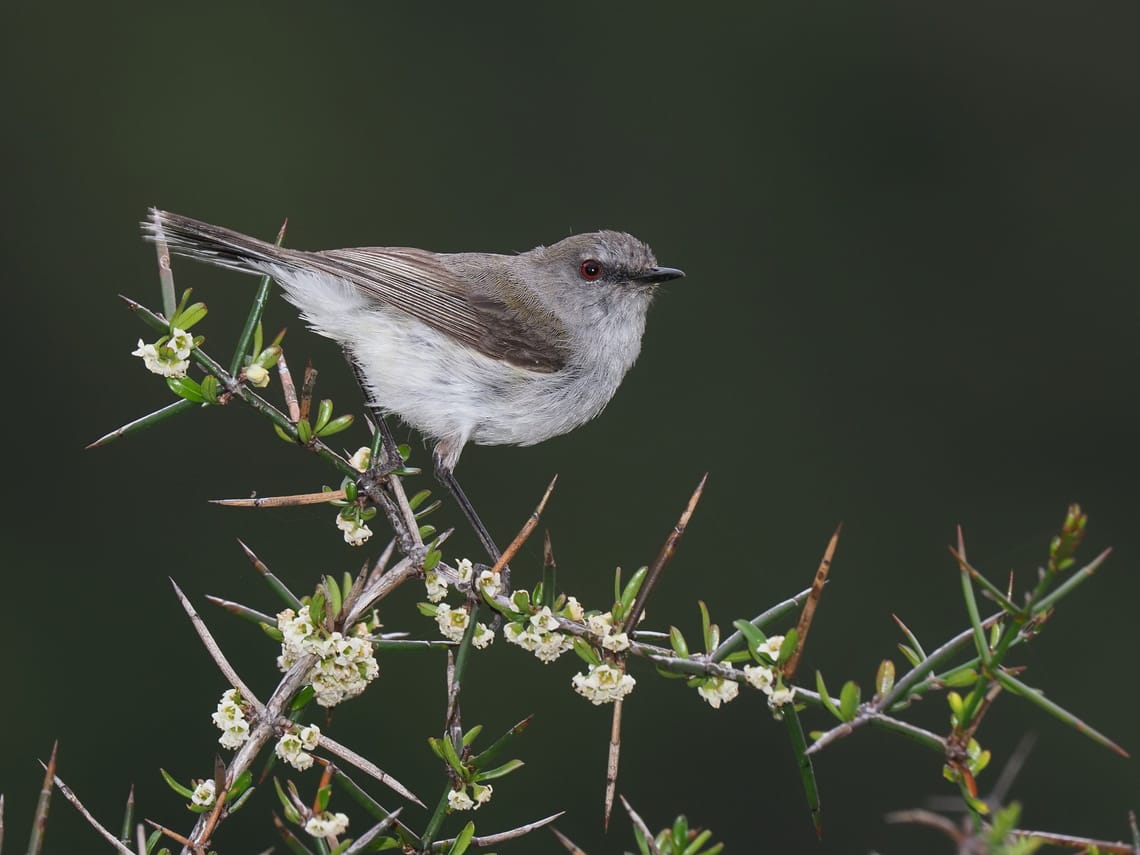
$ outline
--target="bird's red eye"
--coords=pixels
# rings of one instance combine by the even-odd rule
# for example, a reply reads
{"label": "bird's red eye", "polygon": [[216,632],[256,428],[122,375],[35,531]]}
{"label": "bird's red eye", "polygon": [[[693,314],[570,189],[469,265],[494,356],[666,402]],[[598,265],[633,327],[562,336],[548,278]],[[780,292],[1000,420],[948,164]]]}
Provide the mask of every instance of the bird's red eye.
{"label": "bird's red eye", "polygon": [[595,259],[587,259],[581,263],[580,270],[580,274],[582,278],[591,281],[597,280],[602,275],[603,267],[601,263]]}

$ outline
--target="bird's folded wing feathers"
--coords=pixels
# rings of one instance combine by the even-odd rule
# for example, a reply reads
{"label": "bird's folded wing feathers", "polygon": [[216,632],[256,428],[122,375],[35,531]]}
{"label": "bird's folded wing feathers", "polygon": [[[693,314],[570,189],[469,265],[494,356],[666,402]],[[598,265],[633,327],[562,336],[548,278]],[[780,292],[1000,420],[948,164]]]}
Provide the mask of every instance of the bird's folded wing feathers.
{"label": "bird's folded wing feathers", "polygon": [[564,329],[559,321],[548,312],[535,312],[533,306],[520,312],[522,300],[512,300],[512,289],[500,282],[498,295],[492,296],[465,281],[438,260],[434,254],[411,248],[352,248],[302,254],[306,261],[349,282],[381,303],[396,308],[492,357],[532,371],[547,373],[557,371],[565,366]]}

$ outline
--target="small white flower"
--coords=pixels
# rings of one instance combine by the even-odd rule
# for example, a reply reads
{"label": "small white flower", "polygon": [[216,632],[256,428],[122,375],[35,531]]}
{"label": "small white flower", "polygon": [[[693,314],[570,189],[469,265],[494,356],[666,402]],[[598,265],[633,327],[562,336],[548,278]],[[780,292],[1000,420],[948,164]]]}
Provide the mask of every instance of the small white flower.
{"label": "small white flower", "polygon": [[448,587],[447,583],[439,574],[434,571],[426,571],[425,578],[426,595],[428,600],[433,603],[441,602],[447,595]]}
{"label": "small white flower", "polygon": [[363,472],[367,470],[370,464],[371,456],[371,451],[369,447],[360,447],[349,459],[349,464],[359,471]]}
{"label": "small white flower", "polygon": [[501,589],[500,573],[489,570],[485,570],[480,573],[477,584],[479,589],[488,599],[492,599],[497,596]]}
{"label": "small white flower", "polygon": [[612,624],[613,618],[611,612],[603,612],[603,613],[592,615],[586,618],[586,622],[589,629],[593,634],[603,637],[609,634],[612,630]]}
{"label": "small white flower", "polygon": [[563,609],[565,616],[574,621],[582,621],[584,617],[584,610],[575,596],[569,596]]}
{"label": "small white flower", "polygon": [[166,377],[185,377],[189,366],[189,359],[181,358],[165,345],[159,346],[145,343],[139,338],[137,349],[131,353],[143,359],[144,365],[148,371]]}
{"label": "small white flower", "polygon": [[280,737],[275,747],[275,752],[279,758],[287,761],[301,752],[303,748],[301,741],[298,735],[292,732],[287,732]]}
{"label": "small white flower", "polygon": [[543,662],[548,664],[554,661],[573,647],[573,640],[571,636],[558,632],[549,632],[540,634],[540,639],[534,650],[536,657]]}
{"label": "small white flower", "polygon": [[474,783],[472,787],[476,810],[480,806],[489,802],[493,794],[493,786]]}
{"label": "small white flower", "polygon": [[466,793],[466,788],[460,788],[462,789],[449,791],[447,799],[449,809],[453,811],[469,810],[474,807],[474,803],[470,796]]}
{"label": "small white flower", "polygon": [[491,645],[495,638],[494,632],[485,624],[478,621],[472,639],[472,644],[479,649],[483,649]]}
{"label": "small white flower", "polygon": [[241,746],[249,737],[249,723],[243,720],[231,724],[224,729],[222,734],[219,738],[219,743],[226,748],[235,749]]}
{"label": "small white flower", "polygon": [[349,820],[346,814],[341,813],[332,814],[329,810],[319,814],[314,814],[305,824],[305,831],[314,837],[325,838],[343,834],[347,829]]}
{"label": "small white flower", "polygon": [[203,780],[196,786],[191,797],[191,802],[196,805],[207,807],[214,805],[216,795],[216,788],[214,780]]}
{"label": "small white flower", "polygon": [[184,330],[177,328],[173,328],[172,332],[165,346],[173,352],[176,358],[180,360],[188,358],[193,347],[193,336]]}
{"label": "small white flower", "polygon": [[353,546],[361,546],[373,535],[370,528],[355,516],[347,516],[340,512],[337,517],[336,523],[338,528],[342,530],[345,542]]}
{"label": "small white flower", "polygon": [[719,677],[711,677],[707,683],[698,688],[698,694],[703,698],[715,709],[723,703],[727,703],[735,698],[739,691],[739,683]]}
{"label": "small white flower", "polygon": [[473,576],[473,564],[469,559],[463,558],[458,561],[456,567],[457,576],[460,583],[465,583],[470,581]]}
{"label": "small white flower", "polygon": [[745,679],[749,684],[758,689],[767,693],[771,692],[775,679],[775,675],[772,669],[764,666],[758,666],[746,665],[743,669]]}
{"label": "small white flower", "polygon": [[609,665],[589,665],[588,674],[578,673],[572,679],[572,684],[575,690],[596,705],[612,702],[622,698],[631,692],[636,682],[633,677]]}
{"label": "small white flower", "polygon": [[246,381],[257,388],[264,388],[268,386],[271,378],[269,372],[259,364],[253,363],[246,368],[244,373]]}
{"label": "small white flower", "polygon": [[530,618],[530,622],[535,629],[540,632],[552,632],[558,630],[560,625],[557,619],[548,606],[544,606],[541,610]]}
{"label": "small white flower", "polygon": [[780,648],[784,640],[784,635],[769,636],[766,641],[760,646],[758,652],[769,655],[773,663],[778,661]]}
{"label": "small white flower", "polygon": [[313,765],[314,759],[312,755],[303,751],[292,757],[289,761],[290,765],[299,771],[303,771],[309,768]]}
{"label": "small white flower", "polygon": [[794,701],[794,689],[784,688],[778,688],[770,691],[768,700],[769,706],[775,709]]}
{"label": "small white flower", "polygon": [[512,622],[505,625],[503,631],[505,640],[521,647],[525,650],[533,652],[542,642],[542,635],[538,632],[527,622]]}
{"label": "small white flower", "polygon": [[617,632],[604,636],[601,640],[601,646],[606,649],[615,652],[620,652],[629,649],[630,645],[628,634],[624,632]]}
{"label": "small white flower", "polygon": [[310,724],[301,728],[298,734],[301,743],[304,749],[310,751],[315,750],[318,746],[321,733],[319,727],[314,724]]}
{"label": "small white flower", "polygon": [[453,609],[446,604],[440,604],[437,608],[436,619],[441,633],[447,638],[453,641],[460,641],[467,627],[470,616],[466,609],[461,607]]}

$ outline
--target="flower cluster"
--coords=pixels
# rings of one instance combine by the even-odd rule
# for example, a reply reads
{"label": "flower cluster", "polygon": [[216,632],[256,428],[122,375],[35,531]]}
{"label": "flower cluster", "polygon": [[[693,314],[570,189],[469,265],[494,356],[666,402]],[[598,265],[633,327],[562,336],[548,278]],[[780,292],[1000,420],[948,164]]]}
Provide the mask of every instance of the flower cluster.
{"label": "flower cluster", "polygon": [[503,630],[505,640],[533,653],[544,663],[551,663],[573,647],[573,637],[559,631],[560,623],[548,606],[543,606],[538,612],[523,620],[507,623]]}
{"label": "flower cluster", "polygon": [[448,796],[448,807],[450,811],[476,810],[491,799],[493,792],[493,787],[488,785],[472,783],[472,794],[469,795],[465,786],[449,791]]}
{"label": "flower cluster", "polygon": [[[785,636],[771,636],[758,646],[755,652],[761,664],[743,666],[743,680],[766,694],[770,708],[776,710],[794,700],[794,689],[785,687],[775,669]],[[708,677],[698,687],[698,694],[715,709],[737,697],[739,690],[739,683],[731,678],[721,677]]]}
{"label": "flower cluster", "polygon": [[319,742],[320,730],[317,725],[308,725],[297,731],[290,731],[283,734],[276,744],[275,751],[277,756],[297,769],[302,771],[310,767],[313,763],[313,757],[309,752],[315,750]]}
{"label": "flower cluster", "polygon": [[224,692],[215,712],[212,716],[213,723],[223,732],[218,742],[224,747],[235,749],[248,739],[250,726],[245,716],[245,709],[239,692],[232,688]]}
{"label": "flower cluster", "polygon": [[379,673],[371,642],[366,638],[354,636],[345,637],[340,631],[328,632],[311,621],[308,605],[304,605],[296,613],[290,608],[277,614],[278,628],[283,636],[281,654],[276,661],[280,670],[286,671],[307,654],[318,657],[307,676],[316,694],[316,700],[321,706],[330,707],[359,694]]}
{"label": "flower cluster", "polygon": [[587,674],[579,673],[572,678],[572,684],[575,690],[596,705],[613,702],[623,698],[631,692],[635,684],[635,679],[618,668],[607,664],[589,665]]}
{"label": "flower cluster", "polygon": [[319,838],[326,838],[341,835],[347,830],[349,819],[345,813],[339,813],[334,814],[330,811],[326,811],[312,816],[305,823],[305,831],[312,836]]}
{"label": "flower cluster", "polygon": [[175,327],[169,336],[164,336],[152,344],[146,344],[139,338],[137,349],[131,354],[143,359],[146,370],[167,377],[185,377],[189,366],[189,358],[193,345],[193,337],[186,331]]}

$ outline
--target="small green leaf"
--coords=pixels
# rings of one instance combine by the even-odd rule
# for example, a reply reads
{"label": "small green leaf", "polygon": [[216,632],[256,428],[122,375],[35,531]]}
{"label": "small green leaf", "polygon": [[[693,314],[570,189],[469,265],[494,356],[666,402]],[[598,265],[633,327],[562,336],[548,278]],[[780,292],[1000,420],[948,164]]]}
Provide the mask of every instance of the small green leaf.
{"label": "small green leaf", "polygon": [[443,758],[459,776],[464,780],[468,772],[451,742],[447,737],[438,740],[443,753]]}
{"label": "small green leaf", "polygon": [[187,799],[191,798],[193,794],[193,790],[186,787],[181,784],[168,773],[164,769],[160,768],[160,773],[170,788],[180,795]]}
{"label": "small green leaf", "polygon": [[698,600],[698,604],[701,620],[702,638],[704,642],[706,652],[710,651],[715,648],[710,647],[711,636],[710,633],[710,617],[706,603],[702,600]]}
{"label": "small green leaf", "polygon": [[623,614],[627,613],[638,593],[645,579],[649,569],[644,565],[636,571],[631,577],[628,583],[624,587],[620,600],[622,607]]}
{"label": "small green leaf", "polygon": [[860,702],[860,690],[858,685],[853,681],[847,681],[841,689],[840,700],[840,712],[843,721],[850,721],[854,719]]}
{"label": "small green leaf", "polygon": [[469,747],[482,731],[484,725],[476,725],[469,729],[463,736],[462,742],[465,747]]}
{"label": "small green leaf", "polygon": [[298,435],[298,441],[304,444],[308,444],[312,438],[312,431],[310,423],[307,419],[300,419],[295,425]]}
{"label": "small green leaf", "polygon": [[332,789],[331,784],[318,788],[316,795],[316,804],[319,812],[323,812],[327,810],[329,801],[332,793]]}
{"label": "small green leaf", "polygon": [[290,713],[296,713],[302,710],[312,701],[315,696],[315,691],[312,686],[307,684],[296,694],[290,704],[289,709]]}
{"label": "small green leaf", "polygon": [[682,658],[689,658],[689,649],[686,641],[680,629],[675,626],[670,626],[669,631],[670,644],[677,655]]}
{"label": "small green leaf", "polygon": [[816,681],[817,691],[826,710],[842,722],[844,719],[842,714],[827,691],[821,671],[816,670]]}
{"label": "small green leaf", "polygon": [[276,433],[281,439],[290,444],[295,444],[297,440],[284,431],[278,424],[274,424],[273,426]]}
{"label": "small green leaf", "polygon": [[474,836],[475,829],[475,825],[473,821],[469,821],[460,832],[457,836],[454,842],[448,851],[448,855],[463,855],[468,848]]}
{"label": "small green leaf", "polygon": [[188,377],[167,377],[167,384],[170,390],[180,397],[195,403],[206,403],[206,398],[202,393],[201,388],[197,382]]}
{"label": "small green leaf", "polygon": [[207,314],[207,308],[205,304],[201,302],[197,302],[177,313],[172,321],[172,326],[187,331],[204,318]]}
{"label": "small green leaf", "polygon": [[889,659],[883,659],[880,664],[876,674],[876,694],[881,697],[886,695],[890,692],[894,685],[895,679],[895,667],[893,661]]}
{"label": "small green leaf", "polygon": [[523,761],[515,759],[501,765],[493,769],[482,771],[475,775],[473,780],[477,782],[483,782],[503,777],[518,769],[524,765]]}
{"label": "small green leaf", "polygon": [[329,437],[346,429],[352,425],[355,417],[351,414],[346,414],[332,420],[317,433],[322,437]]}
{"label": "small green leaf", "polygon": [[442,552],[437,549],[429,549],[424,558],[423,563],[423,569],[426,571],[434,570],[438,565],[442,558]]}
{"label": "small green leaf", "polygon": [[597,666],[601,664],[601,660],[593,647],[579,638],[575,638],[573,642],[573,648],[575,653],[587,664]]}
{"label": "small green leaf", "polygon": [[279,779],[274,776],[274,786],[285,817],[291,822],[295,824],[300,824],[300,816],[296,809],[282,787]]}
{"label": "small green leaf", "polygon": [[319,404],[318,409],[318,414],[314,426],[315,432],[319,435],[331,419],[333,411],[333,403],[331,399],[322,399]]}
{"label": "small green leaf", "polygon": [[216,404],[218,395],[218,380],[212,375],[207,375],[202,380],[200,386],[200,390],[203,397],[208,403]]}
{"label": "small green leaf", "polygon": [[423,489],[418,492],[409,499],[408,504],[410,508],[414,511],[431,495],[431,490],[427,489]]}
{"label": "small green leaf", "polygon": [[252,772],[246,768],[236,779],[227,792],[226,798],[229,803],[241,796],[250,786],[253,780]]}
{"label": "small green leaf", "polygon": [[270,369],[276,365],[281,355],[282,350],[279,346],[271,345],[258,353],[257,357],[253,361],[263,368]]}
{"label": "small green leaf", "polygon": [[338,584],[335,578],[330,575],[324,576],[326,594],[330,605],[329,610],[334,619],[340,613],[342,605],[341,592]]}
{"label": "small green leaf", "polygon": [[791,629],[786,634],[780,646],[777,664],[783,664],[792,656],[796,649],[798,644],[798,633],[796,629]]}
{"label": "small green leaf", "polygon": [[964,666],[948,672],[940,677],[941,682],[948,686],[960,688],[974,684],[978,678],[978,674],[973,668]]}
{"label": "small green leaf", "polygon": [[747,620],[738,619],[733,622],[733,626],[744,636],[749,651],[757,661],[761,661],[756,653],[762,644],[766,643],[766,637],[763,632]]}
{"label": "small green leaf", "polygon": [[436,527],[430,524],[426,524],[419,527],[419,532],[421,539],[426,540],[431,538],[437,531]]}
{"label": "small green leaf", "polygon": [[897,647],[912,667],[916,666],[922,661],[921,658],[917,652],[907,645],[899,643]]}

